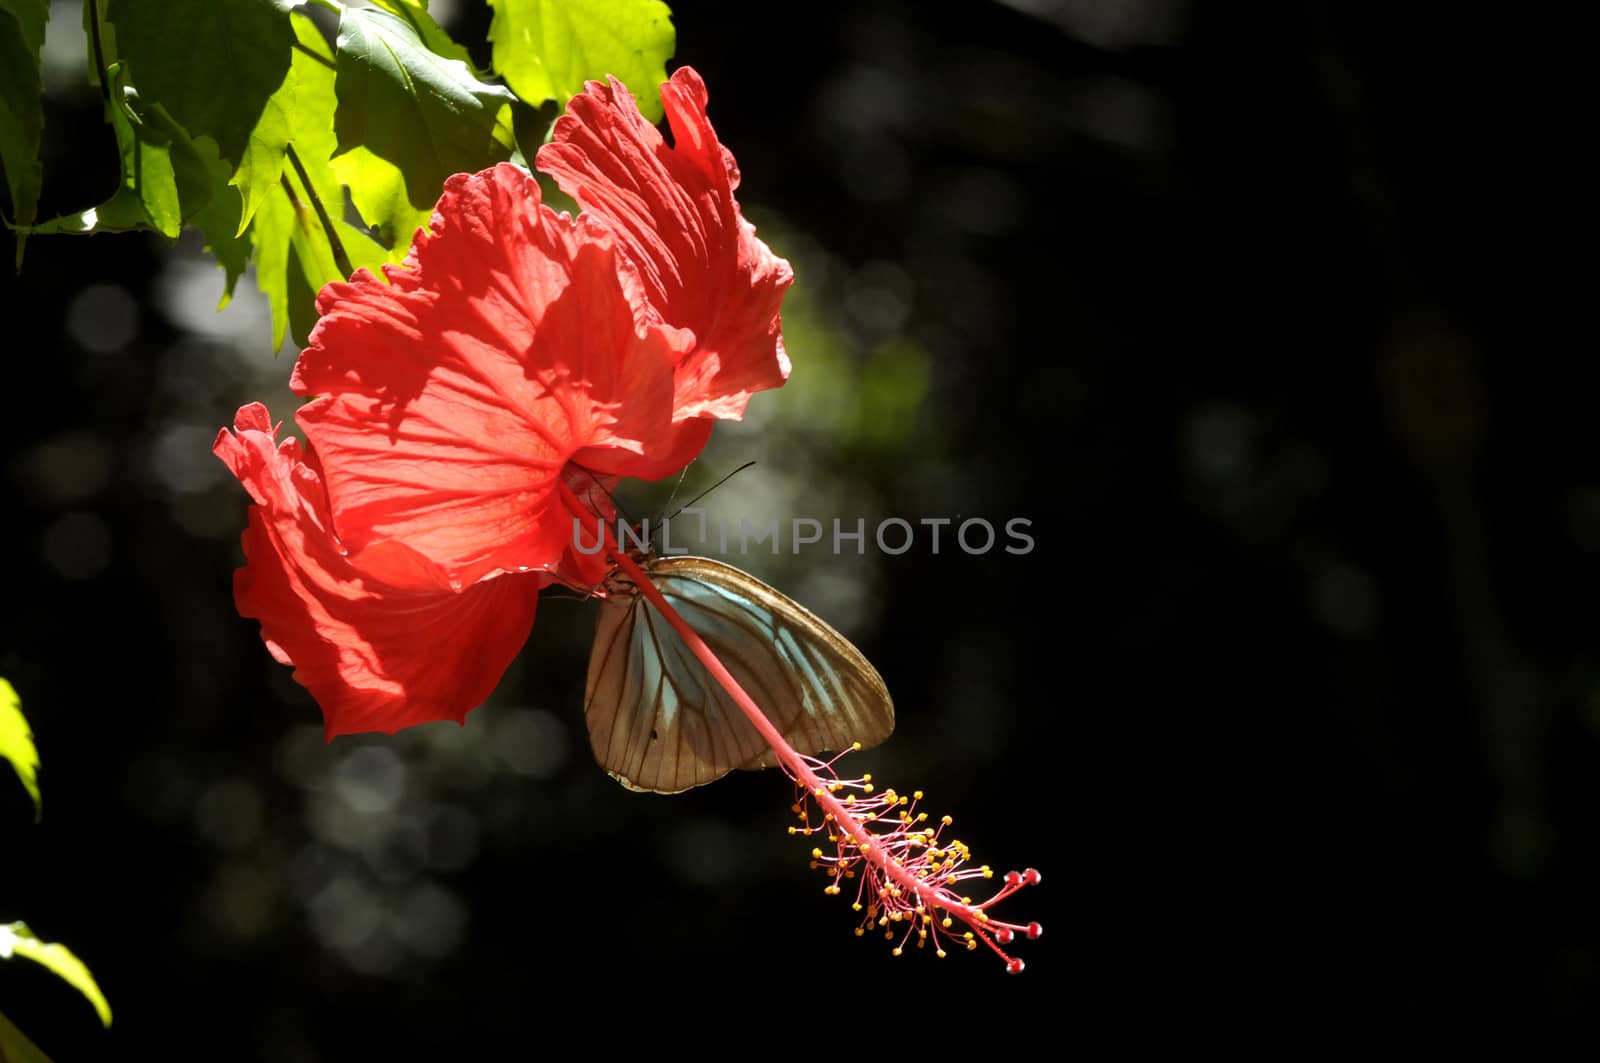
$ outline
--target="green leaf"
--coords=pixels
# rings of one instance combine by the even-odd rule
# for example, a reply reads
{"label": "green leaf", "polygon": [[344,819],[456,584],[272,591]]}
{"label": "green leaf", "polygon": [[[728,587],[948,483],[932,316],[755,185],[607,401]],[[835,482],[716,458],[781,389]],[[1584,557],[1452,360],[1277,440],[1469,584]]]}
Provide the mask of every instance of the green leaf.
{"label": "green leaf", "polygon": [[294,37],[289,25],[289,0],[110,0],[105,20],[115,28],[119,57],[129,65],[131,82],[146,100],[159,104],[193,136],[208,135],[218,144],[222,157],[237,165],[270,97],[277,91],[289,70]]}
{"label": "green leaf", "polygon": [[[5,172],[12,205],[13,222],[24,227],[34,221],[42,179],[42,166],[38,157],[44,122],[42,99],[43,90],[39,59],[48,13],[48,0],[0,0],[0,69],[7,73],[0,81],[0,168]],[[21,269],[26,234],[17,232],[16,269]]]}
{"label": "green leaf", "polygon": [[[315,317],[314,296],[324,282],[342,279],[328,238],[297,168],[287,161],[291,147],[329,217],[353,267],[385,258],[385,251],[365,233],[343,222],[344,190],[331,158],[337,145],[333,130],[336,105],[333,55],[311,21],[298,17],[291,21],[301,47],[296,49],[289,73],[268,111],[282,115],[284,126],[273,149],[263,141],[260,153],[249,154],[236,179],[246,203],[255,202],[251,221],[257,283],[268,299],[273,321],[273,350],[279,350],[287,333],[303,344]],[[260,165],[240,181],[253,157]]]}
{"label": "green leaf", "polygon": [[526,103],[537,105],[548,100],[565,101],[582,91],[586,81],[612,75],[622,81],[637,98],[641,112],[653,123],[663,116],[658,86],[667,79],[664,65],[675,49],[675,32],[667,5],[656,0],[589,0],[583,4],[556,0],[489,0],[495,14],[489,31],[494,68]]}
{"label": "green leaf", "polygon": [[[296,342],[303,346],[309,342],[309,335],[316,322],[315,296],[325,284],[347,279],[333,255],[331,245],[318,220],[302,211],[299,222],[291,232],[290,245],[294,252],[287,264],[288,309],[290,332]],[[381,267],[387,260],[387,251],[363,231],[343,221],[334,220],[333,227],[351,265],[351,273],[364,266],[381,278]]]}
{"label": "green leaf", "polygon": [[[302,346],[315,319],[314,296],[324,282],[340,279],[328,238],[301,182],[286,171],[284,179],[289,185],[263,200],[254,220],[257,283],[268,299],[273,319],[273,350],[280,349],[288,332]],[[342,202],[342,193],[333,203]]]}
{"label": "green leaf", "polygon": [[30,728],[22,712],[20,699],[12,686],[4,678],[0,678],[0,757],[10,762],[25,789],[33,799],[37,820],[42,813],[42,799],[37,780],[37,775],[40,761]]}
{"label": "green leaf", "polygon": [[194,141],[159,105],[147,105],[134,88],[123,84],[123,68],[112,64],[112,101],[106,109],[117,139],[122,168],[121,182],[113,196],[102,205],[35,225],[16,227],[21,233],[78,235],[151,229],[175,239],[185,220],[202,210],[214,198],[218,188],[214,173]]}
{"label": "green leaf", "polygon": [[[337,111],[335,121],[339,155],[363,147],[397,167],[405,176],[406,198],[415,210],[431,206],[439,196],[446,178],[458,172],[475,172],[508,158],[515,144],[510,115],[515,97],[504,87],[481,82],[466,61],[437,54],[426,42],[442,37],[442,31],[417,29],[420,20],[433,25],[425,12],[413,7],[405,18],[380,9],[346,8],[341,18],[337,44]],[[372,198],[365,190],[357,198]]]}
{"label": "green leaf", "polygon": [[314,24],[305,17],[294,17],[289,20],[296,46],[288,72],[277,90],[269,97],[254,128],[250,131],[240,163],[232,181],[240,190],[244,205],[240,220],[240,232],[250,222],[262,199],[277,192],[289,144],[309,140],[319,143],[315,149],[303,143],[297,153],[303,158],[320,150],[320,140],[326,139],[332,153],[333,74],[334,54]]}
{"label": "green leaf", "polygon": [[288,268],[290,256],[290,233],[296,222],[295,207],[280,186],[276,192],[262,200],[252,223],[257,285],[268,301],[273,330],[272,351],[280,351],[287,333],[289,320],[289,297]]}
{"label": "green leaf", "polygon": [[51,1063],[51,1060],[2,1013],[0,1013],[0,1061],[7,1063]]}
{"label": "green leaf", "polygon": [[[329,161],[335,147],[332,126],[335,107],[333,53],[317,29],[308,19],[297,17],[290,20],[298,45],[293,55],[289,74],[270,100],[234,180],[244,201],[240,225],[251,224],[257,283],[269,303],[273,325],[272,350],[280,350],[290,322],[290,236],[301,220],[298,203],[305,206],[303,186],[286,162],[290,145],[322,195],[328,192],[335,207],[342,204],[342,193]],[[309,296],[296,287],[295,302],[308,303]],[[300,190],[292,201],[284,183]]]}
{"label": "green leaf", "polygon": [[[182,215],[169,145],[156,142],[139,120],[134,108],[139,101],[136,91],[129,87],[114,87],[113,103],[107,107],[116,134],[122,163],[122,184],[113,198],[103,205],[91,223],[91,231],[123,231],[140,228],[152,228],[170,238],[176,238],[181,229]],[[89,212],[83,212],[84,220],[90,221]]]}
{"label": "green leaf", "polygon": [[38,78],[37,57],[45,39],[49,8],[49,0],[0,0],[0,14],[9,14],[18,30],[24,46],[34,55],[33,77]]}
{"label": "green leaf", "polygon": [[94,1006],[104,1026],[110,1027],[112,1020],[112,1013],[109,1004],[85,964],[64,946],[39,940],[24,922],[0,924],[0,959],[8,959],[15,955],[37,962],[79,990]]}
{"label": "green leaf", "polygon": [[365,268],[383,280],[381,269],[383,265],[393,260],[389,251],[366,232],[344,221],[336,221],[335,226],[352,267],[352,271]]}
{"label": "green leaf", "polygon": [[394,164],[363,147],[358,147],[334,158],[333,164],[338,177],[349,187],[352,199],[363,219],[378,227],[380,241],[389,246],[388,261],[401,262],[408,251],[418,229],[426,226],[431,216],[433,201],[423,204],[412,204],[407,193],[405,176]]}
{"label": "green leaf", "polygon": [[196,149],[205,149],[203,160],[209,175],[212,193],[206,205],[188,220],[206,236],[206,249],[214,254],[225,273],[225,284],[218,308],[223,309],[231,299],[238,278],[248,265],[251,249],[251,239],[243,234],[240,222],[242,203],[240,195],[230,183],[231,166],[217,155],[215,147],[208,138],[201,138],[196,141]]}
{"label": "green leaf", "polygon": [[315,295],[320,285],[308,279],[307,266],[314,272],[324,267],[315,253],[307,254],[308,239],[297,229],[291,229],[291,254],[287,256],[285,278],[289,330],[295,342],[303,347],[308,343],[309,334],[316,322]]}
{"label": "green leaf", "polygon": [[469,66],[473,65],[466,49],[455,42],[437,24],[428,13],[426,0],[372,0],[373,4],[405,20],[416,32],[428,49],[445,58],[459,60]]}

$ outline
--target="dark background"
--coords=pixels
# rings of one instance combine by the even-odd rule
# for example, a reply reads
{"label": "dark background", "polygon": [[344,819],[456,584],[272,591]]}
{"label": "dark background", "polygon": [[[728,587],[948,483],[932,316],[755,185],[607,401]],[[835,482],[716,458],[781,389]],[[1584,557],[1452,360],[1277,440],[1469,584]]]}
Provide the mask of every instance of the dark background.
{"label": "dark background", "polygon": [[[1110,1027],[1139,1039],[1207,1028],[1239,1036],[1292,1020],[1303,1033],[1447,1011],[1479,1019],[1582,1014],[1600,987],[1600,624],[1600,494],[1590,357],[1560,327],[1577,298],[1577,276],[1548,257],[1573,233],[1559,104],[1570,95],[1558,28],[1444,5],[1190,4],[1180,0],[1020,1],[955,9],[884,3],[789,11],[786,32],[755,25],[750,9],[679,4],[677,57],[706,76],[713,120],[743,169],[742,204],[800,277],[785,318],[795,377],[748,429],[723,429],[696,476],[760,459],[723,497],[769,491],[800,514],[1029,517],[1038,548],[1026,557],[928,551],[848,561],[830,599],[821,552],[759,570],[843,625],[887,678],[900,714],[896,737],[860,764],[952,815],[980,861],[1045,873],[1003,912],[1047,926],[1015,979],[989,954],[892,957],[805,868],[807,845],[786,836],[788,787],[770,772],[667,799],[625,793],[590,764],[579,717],[592,605],[546,601],[525,654],[469,725],[321,743],[319,714],[230,603],[246,497],[208,453],[238,404],[262,397],[287,418],[289,355],[268,352],[264,324],[236,306],[208,327],[180,309],[185,278],[221,288],[194,248],[135,236],[33,240],[21,278],[4,275],[10,401],[0,432],[5,517],[0,670],[20,691],[44,760],[45,818],[36,828],[20,790],[0,786],[0,919],[22,918],[89,961],[118,1014],[108,1034],[71,990],[20,964],[0,965],[0,1007],[58,1059],[473,1058],[504,1037],[532,1053],[558,1025],[602,1049],[654,1042],[715,1049],[755,1036],[845,1049],[883,1024],[920,1040],[955,1026],[1076,1036]],[[104,198],[115,171],[93,94],[51,97],[44,215]],[[463,42],[482,41],[488,17],[467,3],[449,25]]]}

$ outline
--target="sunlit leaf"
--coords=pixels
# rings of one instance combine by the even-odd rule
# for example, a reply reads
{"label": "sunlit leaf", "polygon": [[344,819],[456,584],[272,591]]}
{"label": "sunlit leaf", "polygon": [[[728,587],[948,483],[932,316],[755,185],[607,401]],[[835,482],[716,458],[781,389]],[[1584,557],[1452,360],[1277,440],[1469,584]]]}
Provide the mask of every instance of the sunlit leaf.
{"label": "sunlit leaf", "polygon": [[311,324],[315,321],[314,295],[323,282],[340,279],[326,232],[298,177],[285,173],[286,188],[281,185],[276,193],[264,199],[253,222],[257,283],[268,299],[273,321],[273,350],[280,349],[286,334],[291,332],[298,343],[304,344]]}
{"label": "sunlit leaf", "polygon": [[481,82],[466,61],[437,54],[425,41],[433,35],[417,30],[418,20],[432,20],[414,7],[405,18],[380,9],[344,9],[337,41],[338,55],[336,129],[340,154],[362,147],[395,165],[405,176],[406,198],[415,210],[431,206],[439,198],[445,179],[454,173],[478,171],[508,158],[515,144],[510,114],[515,97],[504,87]]}
{"label": "sunlit leaf", "polygon": [[0,1013],[0,1061],[7,1063],[51,1063],[50,1059],[7,1018],[4,1013]]}
{"label": "sunlit leaf", "polygon": [[42,811],[42,799],[37,780],[37,775],[40,761],[30,728],[22,712],[20,698],[6,679],[0,677],[0,758],[10,762],[23,786],[33,799],[37,819]]}
{"label": "sunlit leaf", "polygon": [[[42,168],[38,156],[44,121],[42,102],[42,83],[39,60],[48,12],[48,0],[0,0],[0,70],[6,73],[0,80],[0,168],[5,172],[12,205],[13,222],[26,226],[34,221],[42,179]],[[17,233],[16,268],[22,265],[25,234]]]}
{"label": "sunlit leaf", "polygon": [[295,206],[281,186],[276,186],[274,192],[261,201],[252,224],[254,259],[257,285],[268,301],[273,330],[272,350],[280,350],[288,330],[290,285],[288,279],[290,252],[290,234],[297,218]]}
{"label": "sunlit leaf", "polygon": [[[295,17],[292,24],[301,46],[294,55],[289,74],[267,111],[281,114],[285,123],[278,147],[247,153],[246,165],[258,164],[240,188],[247,202],[256,203],[251,224],[257,283],[268,299],[273,323],[273,350],[280,349],[287,333],[303,344],[314,317],[314,294],[323,282],[341,279],[330,242],[300,173],[303,168],[353,267],[384,258],[385,252],[369,236],[343,222],[345,192],[331,160],[336,144],[333,127],[336,104],[333,54],[310,21]],[[291,146],[298,168],[288,160]]]}
{"label": "sunlit leaf", "polygon": [[353,270],[365,268],[381,277],[381,266],[392,260],[387,249],[371,238],[369,234],[343,221],[335,221],[335,227]]}
{"label": "sunlit leaf", "polygon": [[[233,182],[239,189],[243,202],[239,231],[250,222],[263,197],[277,193],[289,144],[310,139],[318,144],[325,138],[331,146],[331,111],[334,53],[313,23],[308,18],[294,17],[288,21],[297,46],[281,85],[267,98],[255,127],[250,130]],[[312,145],[302,144],[299,155],[315,154]]]}
{"label": "sunlit leaf", "polygon": [[404,258],[418,229],[427,226],[434,202],[413,205],[408,196],[404,174],[393,164],[361,146],[334,158],[333,163],[340,180],[348,185],[353,202],[363,219],[378,227],[381,241],[392,248],[388,255],[388,261],[399,262]]}
{"label": "sunlit leaf", "polygon": [[490,30],[494,68],[525,102],[536,105],[548,100],[566,100],[582,91],[586,81],[612,75],[622,81],[637,98],[641,112],[653,123],[662,117],[659,86],[666,80],[665,63],[675,49],[675,33],[668,6],[658,0],[589,0],[583,4],[559,0],[489,0],[495,12]]}
{"label": "sunlit leaf", "polygon": [[118,54],[130,67],[130,81],[147,101],[160,105],[193,136],[208,135],[218,144],[222,157],[237,165],[270,97],[280,87],[289,69],[294,37],[289,26],[289,0],[110,0],[105,19],[115,28]]}
{"label": "sunlit leaf", "polygon": [[76,988],[92,1003],[104,1026],[111,1026],[112,1014],[109,1004],[85,964],[63,945],[44,942],[37,938],[24,922],[7,924],[0,924],[0,959],[8,959],[14,956],[25,958],[40,964]]}

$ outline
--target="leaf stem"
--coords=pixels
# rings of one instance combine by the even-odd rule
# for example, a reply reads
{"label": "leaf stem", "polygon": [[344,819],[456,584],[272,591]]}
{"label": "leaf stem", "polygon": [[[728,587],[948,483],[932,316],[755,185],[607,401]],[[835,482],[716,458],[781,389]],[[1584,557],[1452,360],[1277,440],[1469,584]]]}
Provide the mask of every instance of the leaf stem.
{"label": "leaf stem", "polygon": [[286,149],[288,159],[298,175],[310,202],[328,239],[335,263],[343,279],[347,280],[354,273],[354,269],[334,227],[332,220],[316,191],[308,173],[291,144]]}
{"label": "leaf stem", "polygon": [[297,39],[293,43],[292,48],[301,53],[330,70],[337,70],[337,64],[308,47]]}
{"label": "leaf stem", "polygon": [[106,63],[102,41],[100,27],[102,17],[98,0],[89,0],[88,8],[90,37],[102,96],[107,104],[111,104],[111,95]]}

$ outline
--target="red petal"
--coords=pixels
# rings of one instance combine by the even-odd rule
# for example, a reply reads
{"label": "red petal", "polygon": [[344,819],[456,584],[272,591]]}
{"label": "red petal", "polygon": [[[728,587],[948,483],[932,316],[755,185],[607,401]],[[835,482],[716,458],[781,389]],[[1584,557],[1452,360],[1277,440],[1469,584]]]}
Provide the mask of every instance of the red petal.
{"label": "red petal", "polygon": [[686,463],[681,433],[672,429],[672,372],[688,335],[646,322],[638,279],[632,269],[620,269],[613,236],[593,222],[575,222],[540,205],[537,182],[514,166],[503,164],[480,174],[451,177],[433,216],[430,234],[419,235],[405,268],[389,270],[390,286],[359,270],[351,283],[328,285],[318,297],[322,317],[296,367],[291,384],[298,393],[320,395],[296,417],[322,459],[335,528],[362,570],[398,585],[415,587],[418,574],[366,555],[372,542],[402,541],[458,588],[497,573],[551,569],[570,542],[570,522],[555,493],[556,476],[576,454],[595,473],[617,476],[661,475]]}
{"label": "red petal", "polygon": [[[275,431],[262,405],[241,407],[232,433],[223,428],[213,449],[256,499],[242,542],[248,564],[235,572],[234,593],[240,614],[260,620],[263,639],[276,659],[295,666],[295,679],[310,690],[324,713],[328,735],[375,730],[389,732],[434,719],[460,720],[490,693],[527,638],[533,622],[539,584],[534,576],[509,576],[479,583],[457,594],[447,589],[397,590],[354,569],[330,532],[325,496],[314,461],[309,463],[293,437],[274,446]],[[404,568],[407,549],[401,544],[375,545],[392,567]],[[432,566],[413,555],[410,563],[426,573]]]}
{"label": "red petal", "polygon": [[699,74],[685,66],[661,88],[676,147],[668,148],[658,130],[643,119],[627,89],[613,78],[608,85],[590,81],[587,92],[574,98],[555,127],[553,142],[540,149],[537,164],[584,207],[621,234],[625,250],[642,275],[649,300],[666,323],[693,331],[698,345],[677,367],[674,417],[741,418],[751,393],[782,385],[790,370],[780,337],[779,307],[793,274],[787,262],[773,255],[743,218],[733,195],[739,175],[731,154],[720,144],[705,114],[707,94]]}

